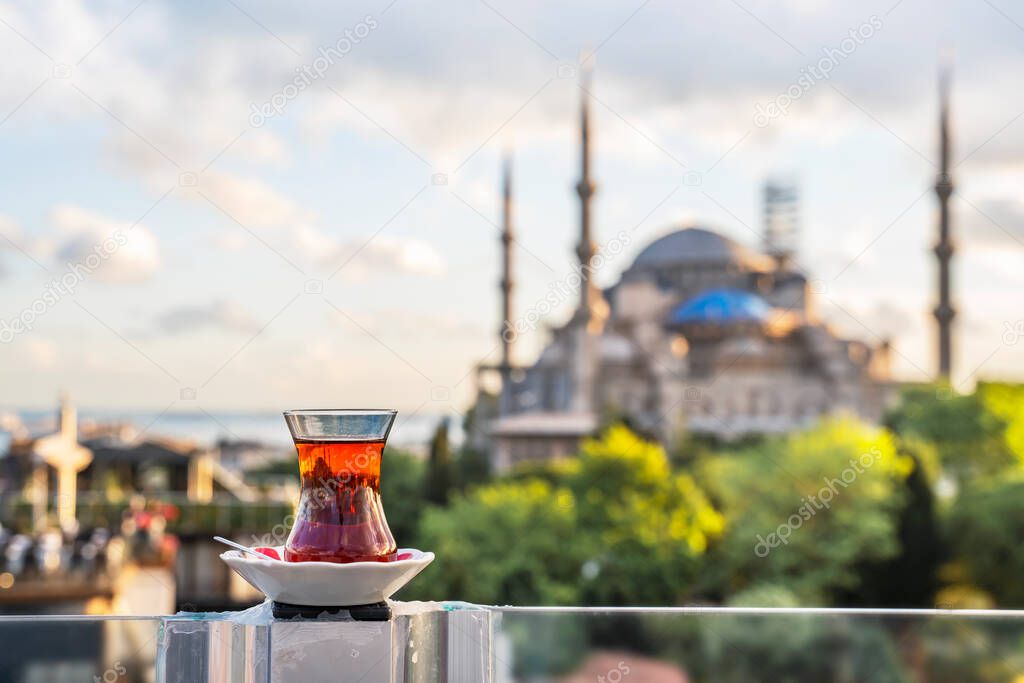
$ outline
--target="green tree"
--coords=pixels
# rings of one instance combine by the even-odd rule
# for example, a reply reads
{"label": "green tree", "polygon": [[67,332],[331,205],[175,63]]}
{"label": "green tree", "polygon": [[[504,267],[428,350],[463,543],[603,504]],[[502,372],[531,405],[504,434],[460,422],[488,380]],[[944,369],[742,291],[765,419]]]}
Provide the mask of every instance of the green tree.
{"label": "green tree", "polygon": [[458,599],[485,604],[578,604],[580,567],[576,528],[576,511],[572,492],[538,480],[483,485],[468,494],[455,493],[448,508],[430,508],[425,511],[421,528],[422,546],[436,553],[436,561],[402,595],[403,599]]}
{"label": "green tree", "polygon": [[381,465],[381,495],[389,525],[399,547],[418,547],[417,531],[425,503],[424,493],[426,464],[422,457],[388,446],[384,453]]}
{"label": "green tree", "polygon": [[479,438],[486,428],[481,422],[486,426],[486,419],[482,420],[480,414],[497,414],[497,397],[490,394],[481,394],[479,401],[467,411],[463,420],[463,432],[466,438],[459,450],[455,463],[455,482],[459,489],[465,489],[491,480],[491,466],[488,452],[480,444]]}
{"label": "green tree", "polygon": [[934,606],[940,566],[948,555],[937,513],[933,489],[936,473],[933,450],[927,443],[900,441],[897,446],[900,454],[913,460],[913,468],[902,484],[904,502],[897,515],[898,554],[884,561],[864,563],[860,585],[856,591],[841,596],[840,602],[845,605],[858,605],[874,607],[904,607],[929,608]]}
{"label": "green tree", "polygon": [[1008,480],[986,482],[964,491],[956,501],[950,514],[947,527],[948,539],[957,562],[965,567],[968,580],[991,594],[1001,608],[1024,608],[1024,583],[1020,580],[1024,572],[1024,545],[1020,542],[1024,535],[1024,476],[1018,475]]}
{"label": "green tree", "polygon": [[712,538],[721,531],[722,521],[690,476],[672,473],[663,448],[641,439],[621,425],[608,430],[600,439],[586,441],[579,457],[551,465],[544,477],[519,475],[454,496],[450,507],[427,510],[421,529],[422,546],[437,552],[436,568],[417,584],[431,589],[414,595],[434,598],[453,597],[487,603],[550,604],[676,604],[690,595],[699,571],[699,559]]}
{"label": "green tree", "polygon": [[[886,424],[897,434],[907,439],[927,441],[935,447],[943,471],[961,483],[979,476],[987,476],[1000,471],[1014,463],[1015,458],[1007,443],[1007,421],[999,414],[1008,415],[1011,411],[1006,392],[994,385],[987,389],[981,384],[973,394],[956,394],[948,386],[938,385],[915,386],[905,389],[897,406],[886,418]],[[1021,451],[1024,455],[1024,442]]]}
{"label": "green tree", "polygon": [[889,432],[867,426],[851,418],[829,419],[806,431],[764,441],[759,445],[711,457],[700,464],[701,477],[725,515],[727,532],[708,559],[707,584],[712,593],[722,598],[765,583],[786,586],[805,604],[824,604],[841,592],[857,591],[863,581],[859,569],[863,563],[888,560],[898,554],[898,514],[904,502],[903,479],[912,472],[913,460],[899,454]]}
{"label": "green tree", "polygon": [[438,505],[446,505],[452,485],[452,459],[448,433],[449,427],[448,418],[444,418],[439,422],[431,441],[425,483],[425,497],[428,502]]}
{"label": "green tree", "polygon": [[1002,437],[1006,449],[1012,456],[1014,467],[1019,469],[1024,463],[1024,385],[993,382],[979,382],[975,392],[985,408],[1003,427]]}
{"label": "green tree", "polygon": [[464,444],[459,450],[455,462],[455,482],[459,489],[465,489],[489,481],[491,477],[490,462],[486,452],[480,450]]}
{"label": "green tree", "polygon": [[691,596],[700,567],[699,560],[707,548],[710,540],[722,532],[723,519],[689,475],[673,472],[665,451],[660,445],[643,439],[623,425],[613,425],[600,438],[584,441],[580,456],[563,467],[562,480],[575,495],[579,510],[579,526],[588,557],[584,569],[584,599],[589,604],[620,605],[676,605]]}

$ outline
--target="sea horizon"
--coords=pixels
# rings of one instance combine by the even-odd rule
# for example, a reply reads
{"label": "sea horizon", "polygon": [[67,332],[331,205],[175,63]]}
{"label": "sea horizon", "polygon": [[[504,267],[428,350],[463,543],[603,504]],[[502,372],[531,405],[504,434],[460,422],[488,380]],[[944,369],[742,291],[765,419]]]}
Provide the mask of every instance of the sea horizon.
{"label": "sea horizon", "polygon": [[[202,446],[211,446],[220,440],[252,440],[271,447],[288,448],[292,443],[280,410],[226,410],[208,411],[201,409],[157,410],[78,407],[79,423],[125,423],[137,428],[143,436],[189,439]],[[455,443],[461,443],[463,434],[461,416],[455,413],[411,412],[405,415],[400,411],[388,441],[389,445],[411,450],[422,451],[428,444],[440,420],[446,417],[450,420],[450,440]],[[0,447],[5,451],[11,437],[12,423],[20,422],[32,437],[52,432],[56,429],[57,410],[53,408],[5,408],[0,409]]]}

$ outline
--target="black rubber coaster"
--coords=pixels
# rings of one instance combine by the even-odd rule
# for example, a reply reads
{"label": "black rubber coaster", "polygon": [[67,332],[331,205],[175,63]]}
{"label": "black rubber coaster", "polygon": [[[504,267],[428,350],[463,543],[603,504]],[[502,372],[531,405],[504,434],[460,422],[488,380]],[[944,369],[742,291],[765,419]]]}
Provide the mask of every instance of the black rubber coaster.
{"label": "black rubber coaster", "polygon": [[[273,601],[272,606],[272,612],[275,619],[288,619],[301,618],[312,619],[320,617],[332,620],[376,621],[389,621],[392,615],[390,606],[385,602],[364,605],[348,606],[314,606],[296,605]],[[326,617],[320,616],[326,613]]]}

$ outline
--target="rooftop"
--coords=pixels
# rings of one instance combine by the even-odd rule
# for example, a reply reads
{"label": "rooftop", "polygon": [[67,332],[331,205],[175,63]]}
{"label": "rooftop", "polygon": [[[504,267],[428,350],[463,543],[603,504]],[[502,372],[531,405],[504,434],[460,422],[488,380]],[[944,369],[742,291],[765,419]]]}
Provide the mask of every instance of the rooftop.
{"label": "rooftop", "polygon": [[763,270],[771,267],[770,259],[708,228],[694,226],[678,229],[669,233],[649,244],[635,259],[630,270],[646,270],[660,268],[693,265],[732,265],[751,270]]}
{"label": "rooftop", "polygon": [[564,412],[531,412],[518,414],[503,418],[495,422],[491,430],[492,435],[513,436],[521,434],[551,436],[573,436],[590,435],[595,431],[598,425],[598,417],[590,413]]}

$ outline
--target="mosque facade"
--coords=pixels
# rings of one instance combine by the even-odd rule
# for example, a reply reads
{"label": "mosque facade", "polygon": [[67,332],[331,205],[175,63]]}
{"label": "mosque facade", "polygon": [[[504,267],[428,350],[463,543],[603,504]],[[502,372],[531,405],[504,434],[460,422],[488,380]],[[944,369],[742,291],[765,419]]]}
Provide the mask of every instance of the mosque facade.
{"label": "mosque facade", "polygon": [[490,452],[494,469],[501,473],[521,462],[554,459],[576,453],[581,439],[596,433],[603,421],[614,415],[668,445],[687,432],[732,440],[752,435],[781,434],[808,427],[826,415],[851,414],[877,424],[894,395],[896,386],[889,373],[890,344],[841,337],[818,316],[814,286],[795,264],[793,235],[795,196],[785,188],[766,186],[765,228],[759,249],[741,244],[708,225],[668,226],[663,235],[642,249],[614,286],[601,290],[592,282],[589,266],[598,252],[591,238],[591,199],[597,188],[590,175],[591,127],[586,96],[581,111],[580,235],[576,251],[579,264],[579,301],[569,321],[551,329],[550,338],[535,361],[522,367],[511,362],[515,337],[511,169],[506,165],[504,186],[501,362],[480,367],[480,371],[496,371],[502,382],[497,400],[477,402],[476,443]]}

